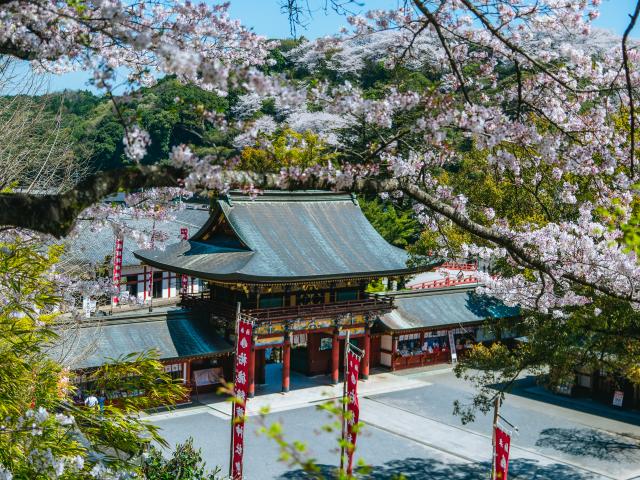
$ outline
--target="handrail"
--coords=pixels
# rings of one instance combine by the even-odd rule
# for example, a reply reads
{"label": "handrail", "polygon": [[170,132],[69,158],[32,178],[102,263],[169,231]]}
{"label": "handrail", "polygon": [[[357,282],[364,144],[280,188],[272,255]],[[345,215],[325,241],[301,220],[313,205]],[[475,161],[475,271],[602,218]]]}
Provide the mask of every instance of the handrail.
{"label": "handrail", "polygon": [[413,285],[410,287],[412,290],[423,289],[437,288],[453,286],[461,285],[479,283],[479,278],[475,276],[468,276],[461,279],[452,279],[448,277],[444,279],[440,280],[434,280]]}
{"label": "handrail", "polygon": [[[377,310],[387,310],[393,308],[393,299],[389,297],[376,296],[371,298],[314,305],[297,305],[288,307],[266,308],[242,309],[242,313],[255,317],[258,321],[267,320],[281,320],[307,317],[331,317],[335,315],[347,313],[357,314]],[[196,304],[205,305],[211,309],[223,315],[234,317],[236,312],[233,306],[211,300],[207,292],[202,295],[183,295],[183,304],[187,306]]]}
{"label": "handrail", "polygon": [[474,262],[475,263],[466,263],[448,262],[444,262],[439,268],[443,269],[452,270],[474,271],[478,271],[478,264]]}
{"label": "handrail", "polygon": [[250,309],[244,310],[249,314],[255,317],[259,320],[270,320],[303,317],[324,316],[329,317],[336,314],[345,313],[361,313],[376,310],[392,308],[393,304],[392,299],[385,297],[380,298],[372,298],[361,300],[355,300],[315,305],[298,305],[290,307]]}

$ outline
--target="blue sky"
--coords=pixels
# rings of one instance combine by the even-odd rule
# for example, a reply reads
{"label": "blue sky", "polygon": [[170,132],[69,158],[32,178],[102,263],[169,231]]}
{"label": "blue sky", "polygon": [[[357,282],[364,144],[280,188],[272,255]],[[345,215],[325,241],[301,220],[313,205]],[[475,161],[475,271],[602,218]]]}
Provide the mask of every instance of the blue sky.
{"label": "blue sky", "polygon": [[[231,0],[230,16],[241,20],[244,25],[251,28],[257,33],[272,38],[284,38],[290,36],[288,20],[286,15],[281,12],[281,0]],[[303,35],[308,38],[315,38],[337,32],[341,26],[347,25],[345,17],[330,10],[325,12],[322,8],[326,0],[309,0],[308,2],[312,7],[312,18],[306,28],[298,30],[298,35]],[[627,25],[629,16],[633,9],[637,0],[603,0],[600,9],[600,17],[593,23],[596,27],[608,29],[621,35]],[[64,75],[51,77],[50,90],[55,91],[67,89],[86,89],[88,75],[83,72],[76,72]],[[359,0],[363,7],[355,5],[349,8],[356,13],[361,13],[367,10],[381,8],[388,9],[397,6],[397,0]],[[636,26],[633,37],[640,37],[640,26]]]}

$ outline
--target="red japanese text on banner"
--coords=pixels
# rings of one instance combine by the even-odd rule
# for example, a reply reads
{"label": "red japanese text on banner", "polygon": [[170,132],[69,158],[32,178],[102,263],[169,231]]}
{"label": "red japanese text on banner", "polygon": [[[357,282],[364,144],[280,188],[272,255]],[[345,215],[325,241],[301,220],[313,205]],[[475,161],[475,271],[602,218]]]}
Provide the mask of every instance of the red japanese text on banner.
{"label": "red japanese text on banner", "polygon": [[113,264],[113,281],[114,287],[117,291],[116,296],[113,297],[113,303],[117,305],[119,302],[119,293],[122,274],[123,243],[123,238],[119,236],[116,239],[115,244]]}
{"label": "red japanese text on banner", "polygon": [[357,432],[355,427],[359,421],[359,405],[357,392],[357,388],[360,366],[360,357],[350,350],[347,356],[348,365],[347,370],[347,395],[348,401],[347,406],[347,410],[350,414],[347,419],[346,440],[350,445],[347,450],[348,461],[347,466],[347,473],[351,476],[353,467],[353,459],[356,442]]}
{"label": "red japanese text on banner", "polygon": [[494,478],[496,480],[507,480],[508,476],[508,468],[510,445],[510,436],[500,428],[496,426],[495,429],[495,459],[494,463],[495,467]]}
{"label": "red japanese text on banner", "polygon": [[[181,278],[181,292],[183,295],[188,293],[188,276],[186,275],[182,275]],[[180,229],[180,235],[181,239],[185,241],[188,240],[188,228],[183,227],[181,228]]]}
{"label": "red japanese text on banner", "polygon": [[248,393],[249,381],[249,361],[252,345],[252,324],[248,322],[240,321],[238,325],[238,335],[236,347],[235,377],[234,384],[234,393],[236,400],[233,405],[232,426],[233,430],[232,459],[232,472],[231,476],[232,480],[237,480],[242,479],[243,456],[244,442],[244,420],[246,401]]}

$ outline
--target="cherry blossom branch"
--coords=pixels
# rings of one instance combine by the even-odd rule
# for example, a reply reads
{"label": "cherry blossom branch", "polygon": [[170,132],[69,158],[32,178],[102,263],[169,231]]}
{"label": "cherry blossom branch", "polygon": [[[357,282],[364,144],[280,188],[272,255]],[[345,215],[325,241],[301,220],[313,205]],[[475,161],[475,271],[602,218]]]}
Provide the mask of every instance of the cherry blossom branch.
{"label": "cherry blossom branch", "polygon": [[604,89],[581,89],[573,87],[566,81],[559,77],[523,49],[504,36],[470,0],[459,0],[482,24],[491,34],[511,51],[520,55],[543,72],[561,86],[574,93],[595,93],[602,92]]}
{"label": "cherry blossom branch", "polygon": [[467,90],[464,79],[447,41],[443,34],[439,23],[431,11],[426,7],[422,1],[415,0],[415,5],[426,18],[433,27],[444,50],[452,70],[460,85],[465,100],[468,104],[472,104]]}
{"label": "cherry blossom branch", "polygon": [[83,210],[97,203],[110,194],[121,191],[132,191],[144,188],[178,186],[185,174],[184,170],[169,166],[137,166],[131,168],[102,172],[90,176],[65,193],[58,195],[34,195],[18,193],[8,193],[0,194],[0,225],[22,228],[61,237],[69,233],[73,227],[78,216]]}
{"label": "cherry blossom branch", "polygon": [[[50,195],[0,194],[0,225],[11,225],[15,227],[30,229],[60,237],[70,232],[79,213],[109,194],[117,191],[156,187],[179,186],[187,173],[184,169],[168,166],[140,166],[127,169],[100,173],[88,178],[63,195]],[[341,190],[362,193],[376,193],[400,190],[432,211],[446,217],[459,227],[476,236],[505,249],[517,263],[546,274],[556,282],[558,277],[595,290],[612,297],[628,301],[633,300],[631,294],[622,293],[600,282],[591,281],[568,271],[556,272],[534,251],[528,250],[513,238],[473,221],[461,211],[422,189],[408,178],[394,178],[358,177],[349,184],[341,184]],[[223,170],[219,174],[219,182],[232,188],[247,186],[264,189],[328,189],[335,186],[331,178],[310,175],[303,178],[284,182],[281,174]]]}

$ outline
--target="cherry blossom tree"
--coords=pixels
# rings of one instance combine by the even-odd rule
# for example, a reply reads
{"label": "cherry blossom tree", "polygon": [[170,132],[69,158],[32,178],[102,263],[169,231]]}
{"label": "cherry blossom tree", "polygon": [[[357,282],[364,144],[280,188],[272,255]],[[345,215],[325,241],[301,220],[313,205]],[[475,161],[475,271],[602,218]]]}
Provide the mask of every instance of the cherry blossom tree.
{"label": "cherry blossom tree", "polygon": [[[266,63],[267,44],[226,17],[223,8],[173,4],[126,4],[98,2],[80,5],[10,2],[3,6],[6,30],[0,51],[33,61],[44,69],[92,68],[98,85],[110,90],[119,67],[126,67],[130,86],[152,81],[155,72],[169,73],[224,94],[231,82],[240,81],[248,93],[277,96],[295,126],[312,113],[341,116],[349,125],[336,124],[346,142],[341,165],[319,165],[301,172],[283,172],[278,179],[230,172],[210,159],[196,159],[186,148],[176,147],[173,156],[177,169],[136,169],[132,179],[110,179],[108,173],[80,186],[68,199],[41,198],[48,205],[59,234],[70,227],[77,211],[111,190],[149,185],[175,185],[183,177],[190,188],[224,189],[233,184],[250,183],[262,187],[294,187],[302,181],[348,189],[399,190],[413,199],[427,224],[443,217],[483,241],[467,244],[468,252],[504,258],[519,270],[507,280],[487,280],[492,291],[511,301],[545,310],[588,302],[587,296],[576,294],[572,285],[582,285],[601,293],[636,301],[635,278],[638,274],[635,258],[615,242],[620,228],[605,222],[597,209],[632,209],[635,172],[635,106],[633,88],[638,79],[632,67],[638,52],[629,46],[628,36],[639,12],[635,11],[621,44],[607,50],[580,40],[588,38],[599,1],[487,2],[464,0],[429,2],[415,0],[408,8],[375,12],[348,19],[354,28],[335,37],[316,41],[304,47],[318,59],[336,62],[357,75],[358,65],[345,66],[343,50],[384,39],[387,53],[381,59],[388,68],[438,68],[436,81],[428,89],[390,88],[374,99],[364,95],[361,89],[347,80],[307,88],[253,72],[250,67]],[[517,227],[486,205],[480,210],[468,202],[468,194],[442,181],[436,171],[460,161],[459,142],[467,142],[498,175],[511,177],[514,183],[546,194],[569,215]],[[143,157],[148,135],[134,125],[127,130],[124,141],[127,153],[134,162]],[[8,217],[7,222],[48,231],[37,203],[23,206],[37,215],[20,223]],[[357,146],[349,138],[349,127],[371,131]],[[629,117],[628,128],[616,127],[616,117]],[[24,197],[10,196],[0,200],[14,204],[26,201]]]}
{"label": "cherry blossom tree", "polygon": [[[236,79],[251,94],[275,96],[293,125],[314,114],[341,116],[335,132],[343,140],[344,154],[338,165],[318,165],[302,171],[284,171],[275,176],[234,172],[210,158],[198,159],[185,147],[174,148],[174,167],[135,168],[124,180],[116,172],[96,176],[65,196],[38,200],[12,195],[0,198],[3,205],[19,205],[34,215],[3,222],[59,234],[69,230],[78,211],[110,191],[148,186],[177,185],[183,178],[188,188],[222,190],[232,185],[251,184],[257,187],[294,188],[313,184],[349,190],[400,191],[412,199],[427,226],[445,218],[474,237],[465,248],[469,253],[505,259],[515,270],[509,278],[486,279],[492,292],[514,303],[545,310],[586,303],[590,297],[576,293],[573,285],[632,301],[636,301],[637,260],[615,240],[633,205],[632,187],[635,177],[635,119],[624,129],[615,123],[621,118],[634,118],[634,97],[636,48],[629,48],[628,33],[619,45],[589,44],[590,21],[597,16],[598,1],[487,2],[464,0],[425,2],[416,0],[406,9],[369,12],[366,16],[348,18],[353,28],[337,36],[308,43],[301,58],[313,70],[312,58],[335,62],[357,76],[359,64],[345,65],[343,50],[384,40],[387,53],[381,58],[380,49],[370,49],[390,69],[425,67],[437,75],[429,88],[390,87],[374,98],[346,78],[310,87],[250,71],[251,66],[266,62],[267,44],[224,16],[222,7],[127,5],[92,3],[81,11],[66,4],[16,9],[24,3],[9,2],[5,19],[17,30],[38,18],[56,18],[61,29],[43,33],[26,27],[24,35],[5,39],[4,52],[35,61],[45,69],[77,65],[95,70],[100,85],[110,89],[117,67],[127,67],[131,86],[148,80],[153,69],[223,92]],[[549,206],[567,214],[525,225],[513,225],[490,205],[472,206],[467,193],[444,181],[439,171],[459,162],[461,143],[481,154],[487,173],[510,178],[513,184],[549,197]],[[134,125],[125,133],[125,148],[134,162],[142,157],[149,136]],[[613,208],[624,211],[613,225],[596,212]],[[354,129],[368,132],[354,143]],[[257,125],[268,125],[262,116]]]}
{"label": "cherry blossom tree", "polygon": [[[17,194],[0,194],[0,223],[60,236],[70,232],[78,215],[110,192],[148,187],[182,186],[192,191],[223,191],[236,186],[252,191],[267,188],[331,188],[348,191],[383,193],[410,203],[426,229],[434,231],[435,247],[451,251],[445,232],[463,232],[455,255],[490,258],[499,276],[485,275],[485,291],[505,301],[556,319],[559,326],[576,307],[594,313],[601,296],[636,308],[640,275],[636,252],[623,242],[627,224],[637,208],[635,189],[638,174],[636,113],[639,52],[630,35],[640,12],[638,1],[622,38],[614,38],[593,30],[591,23],[598,15],[599,0],[412,0],[399,9],[374,11],[348,19],[351,27],[334,36],[303,43],[287,59],[317,76],[313,82],[267,73],[269,44],[226,17],[225,7],[170,3],[126,3],[96,0],[79,4],[67,2],[42,3],[24,0],[1,3],[0,53],[32,61],[40,68],[53,71],[71,68],[92,69],[96,85],[111,92],[122,69],[128,86],[146,85],[158,75],[169,74],[224,95],[231,86],[244,94],[235,123],[211,114],[207,118],[222,128],[239,129],[238,148],[279,128],[310,129],[337,145],[340,155],[329,163],[265,173],[238,171],[216,157],[199,157],[185,145],[174,146],[170,166],[140,166],[149,136],[128,118],[124,144],[133,164],[128,170],[99,173],[61,195],[36,197]],[[391,79],[377,90],[363,87],[363,70],[373,63],[383,67]],[[274,116],[258,115],[257,108],[265,99],[276,103]],[[287,2],[294,21],[301,12],[299,1]],[[332,76],[321,74],[332,67]]]}

